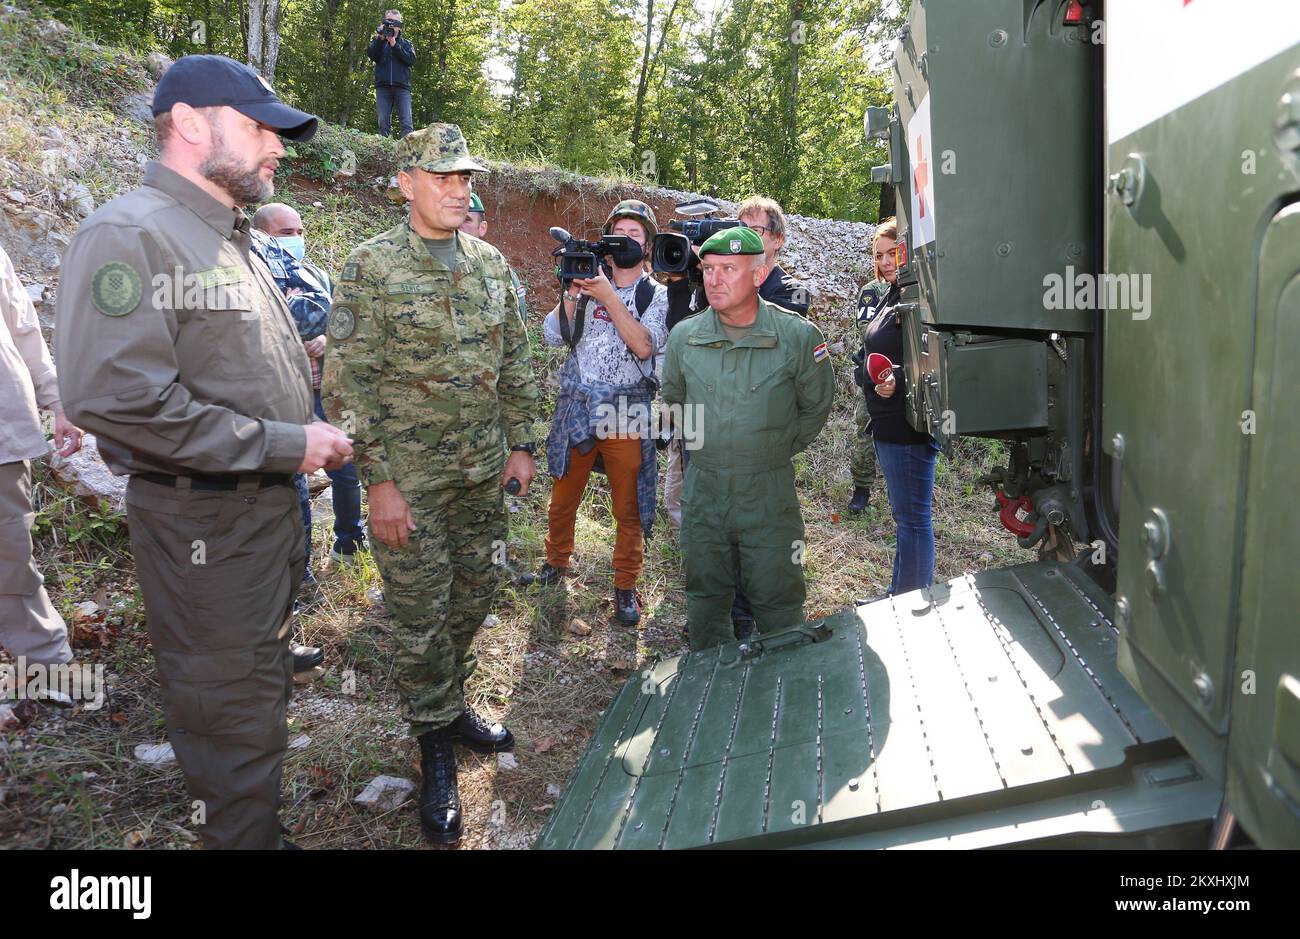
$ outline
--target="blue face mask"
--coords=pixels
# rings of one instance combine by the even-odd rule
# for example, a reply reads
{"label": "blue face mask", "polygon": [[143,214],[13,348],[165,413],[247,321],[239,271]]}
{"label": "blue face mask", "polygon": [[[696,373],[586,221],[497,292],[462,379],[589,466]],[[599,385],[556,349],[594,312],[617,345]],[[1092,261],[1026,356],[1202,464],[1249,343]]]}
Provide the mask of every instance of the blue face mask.
{"label": "blue face mask", "polygon": [[276,239],[283,248],[297,260],[302,260],[305,253],[305,240],[303,236],[283,236]]}

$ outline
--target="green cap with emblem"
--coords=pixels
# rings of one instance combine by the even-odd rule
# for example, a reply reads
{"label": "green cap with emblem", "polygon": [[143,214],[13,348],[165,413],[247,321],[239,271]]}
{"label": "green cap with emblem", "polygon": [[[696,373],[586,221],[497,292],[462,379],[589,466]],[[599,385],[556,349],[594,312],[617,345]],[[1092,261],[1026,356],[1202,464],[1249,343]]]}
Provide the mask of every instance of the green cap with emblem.
{"label": "green cap with emblem", "polygon": [[469,211],[485,214],[485,209],[482,200],[476,192],[471,192],[470,198]]}
{"label": "green cap with emblem", "polygon": [[745,227],[735,227],[716,232],[702,244],[699,251],[701,256],[710,253],[726,255],[757,255],[764,254],[765,250],[762,239],[755,230]]}
{"label": "green cap with emblem", "polygon": [[416,168],[435,173],[448,173],[468,171],[488,173],[487,167],[472,159],[469,154],[468,144],[458,125],[439,123],[410,133],[399,141],[396,148],[398,169],[405,170]]}
{"label": "green cap with emblem", "polygon": [[616,220],[623,218],[630,218],[640,222],[647,228],[649,237],[653,238],[658,232],[657,220],[651,207],[644,202],[634,199],[627,199],[617,204],[608,216],[602,234],[609,234]]}

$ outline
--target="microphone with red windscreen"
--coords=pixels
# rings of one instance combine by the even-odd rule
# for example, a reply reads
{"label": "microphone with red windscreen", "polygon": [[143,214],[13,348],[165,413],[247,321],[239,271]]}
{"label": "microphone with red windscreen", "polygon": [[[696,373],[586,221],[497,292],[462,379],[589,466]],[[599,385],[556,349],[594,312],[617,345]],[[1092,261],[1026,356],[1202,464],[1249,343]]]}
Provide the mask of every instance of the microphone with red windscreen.
{"label": "microphone with red windscreen", "polygon": [[866,363],[867,374],[876,385],[885,381],[890,375],[895,365],[886,355],[874,352],[869,354]]}

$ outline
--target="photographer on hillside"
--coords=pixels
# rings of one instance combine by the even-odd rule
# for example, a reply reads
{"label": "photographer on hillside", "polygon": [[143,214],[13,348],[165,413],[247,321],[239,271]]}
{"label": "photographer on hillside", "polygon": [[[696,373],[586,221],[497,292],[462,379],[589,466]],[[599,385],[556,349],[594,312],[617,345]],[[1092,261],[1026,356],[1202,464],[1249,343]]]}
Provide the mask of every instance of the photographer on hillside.
{"label": "photographer on hillside", "polygon": [[375,64],[376,101],[379,133],[386,138],[390,135],[392,111],[396,106],[403,138],[412,132],[412,113],[410,69],[415,64],[415,52],[411,41],[401,36],[403,22],[401,14],[395,10],[387,10],[369,45],[367,55]]}

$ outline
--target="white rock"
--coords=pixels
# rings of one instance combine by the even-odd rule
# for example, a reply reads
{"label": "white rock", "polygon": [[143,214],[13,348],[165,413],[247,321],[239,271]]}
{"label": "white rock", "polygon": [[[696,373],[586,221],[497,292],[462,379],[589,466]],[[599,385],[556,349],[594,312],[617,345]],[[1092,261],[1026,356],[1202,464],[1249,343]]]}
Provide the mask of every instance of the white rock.
{"label": "white rock", "polygon": [[513,770],[518,768],[518,761],[514,754],[506,752],[497,753],[497,764],[499,770]]}
{"label": "white rock", "polygon": [[557,798],[561,795],[561,788],[558,784],[552,783],[548,783],[545,790],[548,797]]}
{"label": "white rock", "polygon": [[160,744],[140,744],[135,747],[134,752],[136,758],[147,765],[160,766],[176,762],[176,758],[171,744],[168,742]]}
{"label": "white rock", "polygon": [[25,288],[34,306],[39,306],[43,304],[44,300],[44,295],[48,288],[47,284],[30,284]]}
{"label": "white rock", "polygon": [[84,601],[75,605],[74,612],[74,620],[89,619],[99,612],[99,606],[93,601]]}
{"label": "white rock", "polygon": [[295,750],[306,748],[311,742],[311,737],[305,734],[301,734],[288,743],[288,749]]}
{"label": "white rock", "polygon": [[6,191],[5,196],[11,200],[20,204],[25,204],[28,200],[25,194],[17,189]]}
{"label": "white rock", "polygon": [[488,614],[482,624],[482,628],[492,628],[500,625],[501,621],[495,614]]}
{"label": "white rock", "polygon": [[17,717],[12,707],[8,705],[0,705],[0,731],[17,728],[21,723]]}
{"label": "white rock", "polygon": [[354,799],[354,803],[362,806],[376,813],[386,812],[396,808],[409,799],[415,788],[415,782],[399,777],[380,775],[371,780],[360,794]]}
{"label": "white rock", "polygon": [[68,489],[91,504],[97,506],[100,500],[106,500],[113,511],[125,515],[125,501],[126,477],[113,475],[100,457],[94,435],[86,434],[83,438],[81,450],[66,459],[52,452],[48,461],[52,476],[63,488]]}

